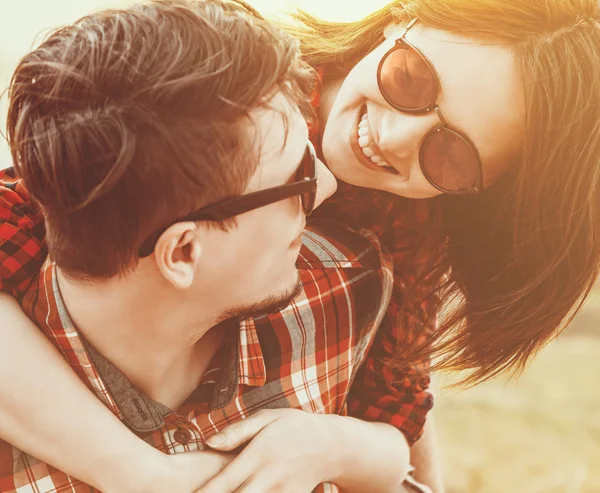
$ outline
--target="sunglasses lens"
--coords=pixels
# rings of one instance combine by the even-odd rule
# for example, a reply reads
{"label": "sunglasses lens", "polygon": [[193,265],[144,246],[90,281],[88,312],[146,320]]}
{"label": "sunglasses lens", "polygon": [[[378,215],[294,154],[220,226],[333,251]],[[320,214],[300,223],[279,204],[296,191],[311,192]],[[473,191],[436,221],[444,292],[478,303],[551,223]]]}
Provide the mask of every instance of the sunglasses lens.
{"label": "sunglasses lens", "polygon": [[423,145],[421,149],[421,165],[423,173],[430,182],[444,191],[454,192],[472,190],[479,182],[480,164],[476,152],[468,142],[458,134],[448,129],[438,129]]}
{"label": "sunglasses lens", "polygon": [[413,49],[405,45],[399,45],[385,56],[380,65],[379,80],[380,90],[389,103],[399,109],[410,110],[416,110],[425,108],[434,103],[436,96],[436,82],[430,68],[424,59]]}

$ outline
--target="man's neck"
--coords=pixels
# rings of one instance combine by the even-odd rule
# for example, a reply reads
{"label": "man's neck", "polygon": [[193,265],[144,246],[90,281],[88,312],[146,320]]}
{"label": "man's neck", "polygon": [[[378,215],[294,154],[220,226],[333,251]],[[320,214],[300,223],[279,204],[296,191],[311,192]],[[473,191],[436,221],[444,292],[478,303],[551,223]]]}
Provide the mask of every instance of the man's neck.
{"label": "man's neck", "polygon": [[122,372],[132,384],[152,399],[162,403],[173,409],[177,409],[198,384],[212,358],[223,342],[225,333],[221,326],[216,326],[217,319],[208,312],[203,313],[201,303],[196,303],[191,311],[189,306],[167,292],[154,290],[132,280],[113,280],[97,283],[83,283],[73,282],[58,271],[60,290],[70,317],[78,330],[90,344]]}

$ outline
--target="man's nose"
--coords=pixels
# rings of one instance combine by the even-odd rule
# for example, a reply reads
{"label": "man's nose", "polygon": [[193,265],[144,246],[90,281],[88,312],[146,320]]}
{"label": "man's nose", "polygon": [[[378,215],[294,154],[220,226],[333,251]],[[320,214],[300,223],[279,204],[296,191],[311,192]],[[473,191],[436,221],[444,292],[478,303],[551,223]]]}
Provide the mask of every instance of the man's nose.
{"label": "man's nose", "polygon": [[393,110],[384,112],[379,127],[379,147],[384,152],[386,159],[393,161],[396,159],[413,161],[418,156],[420,145],[424,137],[429,131],[440,123],[438,118],[435,112],[419,115],[403,113]]}
{"label": "man's nose", "polygon": [[337,190],[337,183],[336,179],[329,169],[324,164],[321,160],[317,159],[316,163],[317,179],[317,190],[314,208],[316,208],[320,206],[322,202],[332,195]]}

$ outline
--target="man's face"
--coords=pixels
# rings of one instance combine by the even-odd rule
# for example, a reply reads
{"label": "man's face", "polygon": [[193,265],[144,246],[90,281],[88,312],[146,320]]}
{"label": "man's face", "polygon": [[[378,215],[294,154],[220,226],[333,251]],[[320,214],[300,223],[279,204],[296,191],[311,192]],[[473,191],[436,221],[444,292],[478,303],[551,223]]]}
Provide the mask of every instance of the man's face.
{"label": "man's face", "polygon": [[[300,291],[299,276],[295,265],[301,245],[301,237],[306,221],[300,197],[295,196],[237,216],[237,225],[226,232],[213,228],[205,228],[202,241],[202,260],[198,280],[204,287],[211,285],[215,287],[210,296],[216,300],[215,308],[225,317],[235,315],[254,315],[275,310],[286,305]],[[254,125],[248,125],[248,138],[255,142],[260,154],[258,167],[248,183],[245,193],[249,193],[294,181],[306,149],[308,138],[307,124],[298,109],[294,106],[281,93],[276,95],[270,103],[271,109],[260,108],[250,112]],[[321,161],[316,162],[318,185],[315,208],[336,190],[335,179]],[[287,121],[287,133],[284,116]]]}

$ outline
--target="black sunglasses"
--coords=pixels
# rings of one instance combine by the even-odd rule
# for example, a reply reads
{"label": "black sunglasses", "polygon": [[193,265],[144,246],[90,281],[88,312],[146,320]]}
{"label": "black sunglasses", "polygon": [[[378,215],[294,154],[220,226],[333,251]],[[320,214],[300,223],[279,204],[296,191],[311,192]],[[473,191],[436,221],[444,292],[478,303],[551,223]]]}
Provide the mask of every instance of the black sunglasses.
{"label": "black sunglasses", "polygon": [[[317,186],[316,167],[316,152],[312,143],[308,141],[303,157],[294,178],[293,182],[235,197],[204,207],[174,222],[195,221],[222,221],[227,219],[300,194],[304,215],[309,216],[313,211],[316,199]],[[140,258],[147,257],[153,253],[156,242],[160,236],[168,227],[164,227],[143,241],[138,253]]]}
{"label": "black sunglasses", "polygon": [[404,37],[418,20],[414,18],[407,26],[395,45],[383,57],[378,66],[377,80],[380,91],[385,100],[394,108],[404,113],[421,114],[435,110],[442,124],[426,134],[421,144],[419,157],[421,170],[429,183],[442,192],[452,194],[460,194],[479,193],[483,188],[483,176],[482,165],[478,150],[469,138],[460,132],[449,127],[436,103],[439,89],[439,80],[433,67],[423,54]]}

